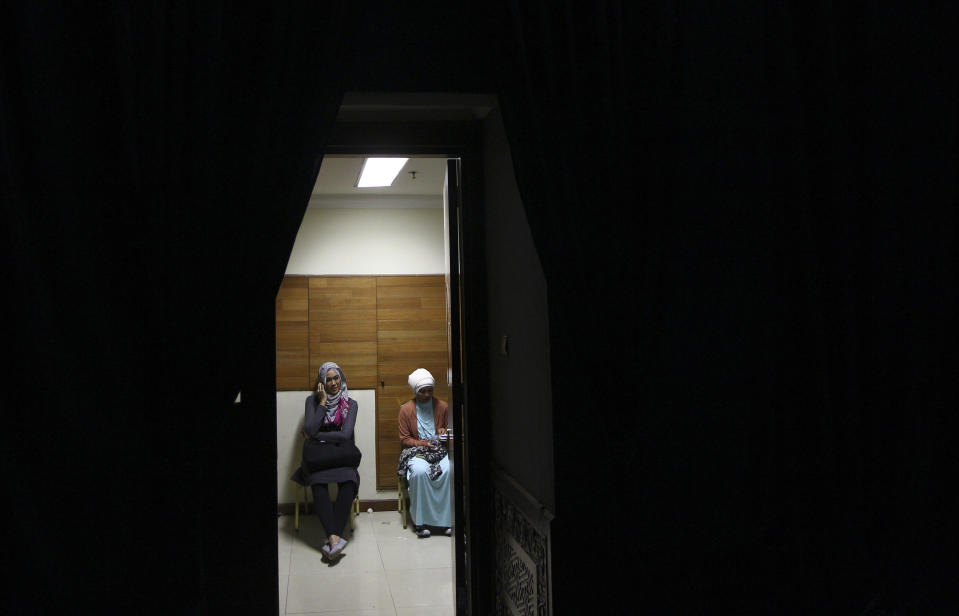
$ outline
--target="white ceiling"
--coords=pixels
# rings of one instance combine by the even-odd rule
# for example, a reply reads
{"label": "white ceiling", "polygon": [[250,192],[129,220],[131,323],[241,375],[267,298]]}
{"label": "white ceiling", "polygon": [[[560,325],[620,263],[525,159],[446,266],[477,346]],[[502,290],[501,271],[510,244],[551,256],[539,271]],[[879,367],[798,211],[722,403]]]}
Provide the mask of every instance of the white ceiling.
{"label": "white ceiling", "polygon": [[404,166],[391,187],[377,188],[355,188],[365,157],[340,157],[326,156],[323,160],[312,194],[310,205],[317,207],[441,207],[446,168],[446,158],[410,158]]}

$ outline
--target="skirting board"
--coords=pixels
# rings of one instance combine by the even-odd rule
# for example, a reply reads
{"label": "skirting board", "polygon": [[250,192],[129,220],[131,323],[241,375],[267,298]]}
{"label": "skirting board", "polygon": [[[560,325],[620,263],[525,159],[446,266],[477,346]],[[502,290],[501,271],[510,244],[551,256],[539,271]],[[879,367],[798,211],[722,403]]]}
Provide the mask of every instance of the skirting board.
{"label": "skirting board", "polygon": [[[360,511],[363,512],[371,508],[376,512],[383,511],[397,511],[397,499],[387,499],[385,500],[360,500]],[[295,503],[278,503],[278,514],[291,515],[294,513],[294,507]],[[312,499],[306,505],[308,513],[313,511]]]}

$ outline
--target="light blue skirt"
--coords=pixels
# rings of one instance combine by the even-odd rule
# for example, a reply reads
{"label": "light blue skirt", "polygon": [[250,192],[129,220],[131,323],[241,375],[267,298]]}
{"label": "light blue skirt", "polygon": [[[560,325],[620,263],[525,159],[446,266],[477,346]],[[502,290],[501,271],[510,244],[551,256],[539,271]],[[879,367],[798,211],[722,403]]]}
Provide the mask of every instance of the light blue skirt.
{"label": "light blue skirt", "polygon": [[451,485],[448,455],[438,463],[443,472],[435,481],[429,479],[429,470],[430,464],[421,458],[415,457],[410,460],[407,472],[410,496],[410,512],[415,525],[425,525],[441,527],[451,527]]}

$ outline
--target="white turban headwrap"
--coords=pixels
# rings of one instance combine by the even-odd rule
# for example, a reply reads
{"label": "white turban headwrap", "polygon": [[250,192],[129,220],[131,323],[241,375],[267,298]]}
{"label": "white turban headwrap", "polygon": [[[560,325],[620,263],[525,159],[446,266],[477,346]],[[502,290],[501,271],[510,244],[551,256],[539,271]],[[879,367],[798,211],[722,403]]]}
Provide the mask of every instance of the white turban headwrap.
{"label": "white turban headwrap", "polygon": [[423,368],[419,368],[409,375],[408,379],[408,383],[413,392],[416,393],[421,389],[428,386],[432,386],[436,383],[430,372]]}

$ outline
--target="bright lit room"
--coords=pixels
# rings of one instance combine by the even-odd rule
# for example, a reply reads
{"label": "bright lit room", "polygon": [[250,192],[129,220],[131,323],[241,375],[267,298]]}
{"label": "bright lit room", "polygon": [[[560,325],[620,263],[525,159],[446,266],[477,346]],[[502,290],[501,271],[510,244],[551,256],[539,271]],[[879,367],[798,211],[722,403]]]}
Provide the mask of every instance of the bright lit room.
{"label": "bright lit room", "polygon": [[[360,172],[374,164],[364,156],[326,156],[323,161],[289,259],[276,303],[277,477],[279,579],[280,613],[343,614],[449,615],[454,613],[452,539],[441,530],[419,537],[406,499],[401,502],[399,488],[405,484],[397,471],[401,448],[397,427],[400,406],[414,398],[408,375],[423,368],[432,376],[435,399],[449,401],[448,273],[449,253],[444,189],[447,169],[447,158],[391,158],[391,176],[365,187]],[[343,374],[344,392],[355,404],[354,443],[363,455],[356,469],[360,481],[342,531],[343,548],[332,557],[324,551],[329,535],[316,510],[311,489],[291,480],[303,464],[305,405],[318,383],[318,371],[327,362],[335,362]],[[337,483],[330,484],[330,500],[339,500]]]}

